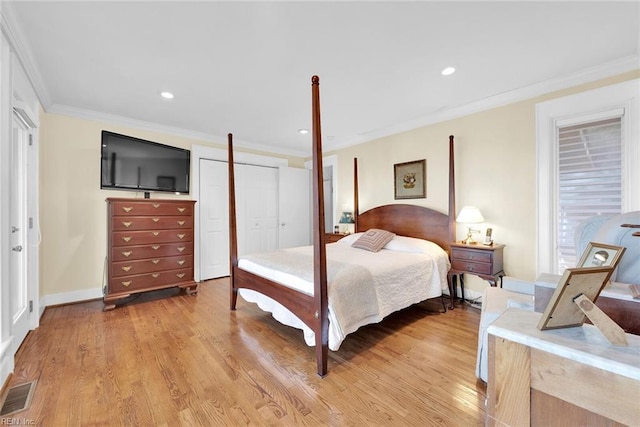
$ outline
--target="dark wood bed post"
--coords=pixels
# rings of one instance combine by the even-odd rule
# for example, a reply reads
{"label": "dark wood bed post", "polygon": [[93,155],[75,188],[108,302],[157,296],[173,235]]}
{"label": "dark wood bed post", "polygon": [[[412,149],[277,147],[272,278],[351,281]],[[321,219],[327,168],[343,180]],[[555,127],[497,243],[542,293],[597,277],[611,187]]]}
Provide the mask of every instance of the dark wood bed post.
{"label": "dark wood bed post", "polygon": [[454,136],[450,134],[449,139],[449,205],[448,207],[450,220],[449,223],[449,230],[450,242],[455,242],[456,237],[455,226],[456,211],[455,204],[455,180],[454,157]]}
{"label": "dark wood bed post", "polygon": [[353,168],[354,174],[353,180],[354,190],[354,233],[359,231],[358,227],[359,205],[359,200],[358,193],[359,195],[358,182],[358,164],[357,159],[358,158],[354,157],[354,164]]}
{"label": "dark wood bed post", "polygon": [[233,136],[230,132],[228,135],[228,177],[229,215],[229,239],[230,261],[230,309],[235,311],[237,302],[237,289],[234,280],[235,279],[234,270],[238,265],[237,242],[236,204],[235,201],[235,177],[234,166],[233,143]]}
{"label": "dark wood bed post", "polygon": [[323,191],[323,171],[319,89],[319,77],[314,75],[312,79],[312,128],[313,179],[313,226],[314,278],[314,304],[316,308],[315,317],[317,324],[314,329],[316,345],[317,372],[319,376],[324,377],[327,373],[328,345],[328,301],[326,259],[326,242]]}

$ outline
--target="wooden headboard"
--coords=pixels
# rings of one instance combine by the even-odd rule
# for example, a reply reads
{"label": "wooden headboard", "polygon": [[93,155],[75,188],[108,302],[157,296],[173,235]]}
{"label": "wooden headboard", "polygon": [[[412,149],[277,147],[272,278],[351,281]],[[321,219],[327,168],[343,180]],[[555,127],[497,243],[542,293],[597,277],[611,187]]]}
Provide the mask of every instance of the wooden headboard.
{"label": "wooden headboard", "polygon": [[357,166],[357,158],[354,158],[354,209],[355,231],[360,232],[373,228],[385,229],[400,235],[419,238],[429,240],[437,244],[450,253],[450,244],[455,242],[455,177],[453,144],[454,138],[452,134],[449,138],[449,192],[448,215],[432,209],[416,205],[402,204],[392,204],[379,206],[359,214]]}
{"label": "wooden headboard", "polygon": [[359,215],[357,225],[357,231],[365,231],[372,228],[378,228],[387,230],[399,235],[419,238],[432,241],[442,247],[449,253],[450,244],[455,240],[449,236],[449,220],[450,216],[425,207],[415,205],[401,204],[392,204],[375,207]]}

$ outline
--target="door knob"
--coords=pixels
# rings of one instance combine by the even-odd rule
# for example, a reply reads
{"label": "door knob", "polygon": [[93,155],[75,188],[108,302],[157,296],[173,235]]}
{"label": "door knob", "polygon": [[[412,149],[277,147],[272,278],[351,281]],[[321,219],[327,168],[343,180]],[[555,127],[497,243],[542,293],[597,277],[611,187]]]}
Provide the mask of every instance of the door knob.
{"label": "door knob", "polygon": [[18,227],[12,226],[11,228],[11,232],[14,233],[19,231],[20,229]]}
{"label": "door knob", "polygon": [[21,252],[23,249],[24,248],[20,245],[16,246],[11,249],[16,252]]}

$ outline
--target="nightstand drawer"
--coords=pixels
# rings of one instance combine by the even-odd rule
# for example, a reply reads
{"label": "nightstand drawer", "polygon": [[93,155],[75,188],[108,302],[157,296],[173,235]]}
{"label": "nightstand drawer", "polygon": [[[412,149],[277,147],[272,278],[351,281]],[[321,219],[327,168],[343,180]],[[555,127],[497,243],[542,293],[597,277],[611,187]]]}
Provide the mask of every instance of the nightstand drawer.
{"label": "nightstand drawer", "polygon": [[326,236],[325,239],[326,243],[334,243],[346,236],[346,234],[332,233],[326,233],[325,236]]}
{"label": "nightstand drawer", "polygon": [[458,260],[471,261],[481,263],[491,263],[492,253],[490,252],[478,250],[474,250],[463,248],[457,248],[453,247],[452,250],[452,257],[453,261]]}
{"label": "nightstand drawer", "polygon": [[493,274],[492,269],[492,265],[489,263],[479,263],[461,260],[454,259],[452,262],[452,270],[456,270],[471,273],[475,273],[489,275]]}

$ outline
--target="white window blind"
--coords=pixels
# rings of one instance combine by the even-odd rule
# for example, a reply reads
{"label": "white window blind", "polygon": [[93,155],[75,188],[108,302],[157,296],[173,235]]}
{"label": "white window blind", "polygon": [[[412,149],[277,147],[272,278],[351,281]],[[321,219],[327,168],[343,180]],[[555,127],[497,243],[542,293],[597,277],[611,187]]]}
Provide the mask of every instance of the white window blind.
{"label": "white window blind", "polygon": [[575,267],[579,254],[576,254],[574,236],[576,228],[583,220],[598,214],[617,214],[622,212],[622,126],[621,117],[617,117],[573,125],[557,127],[558,155],[558,188],[557,213],[558,259],[560,272],[566,268]]}

